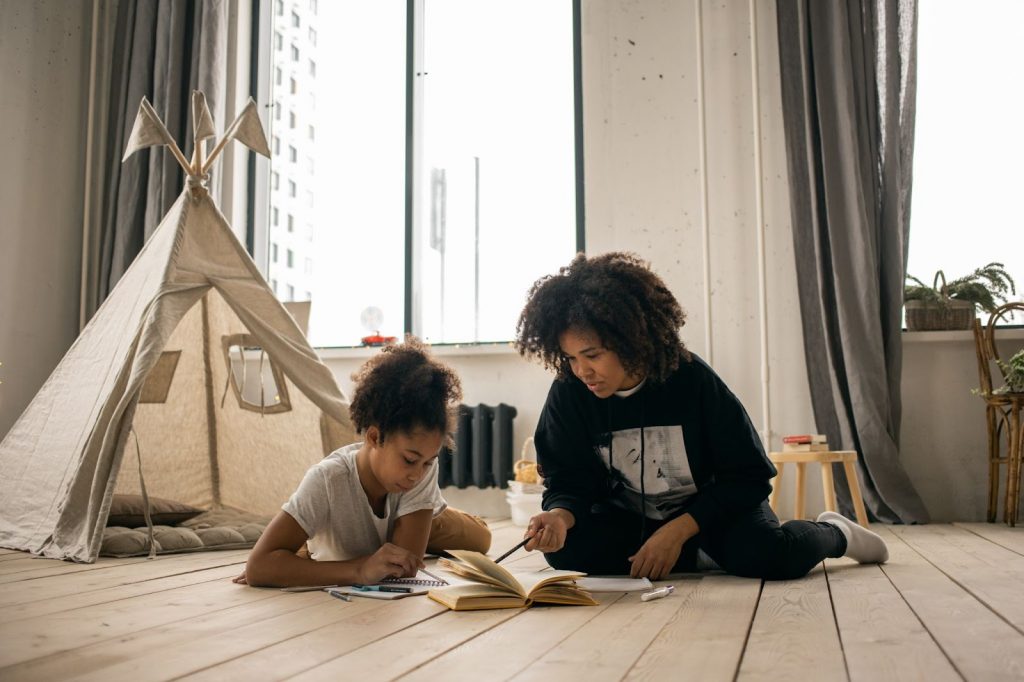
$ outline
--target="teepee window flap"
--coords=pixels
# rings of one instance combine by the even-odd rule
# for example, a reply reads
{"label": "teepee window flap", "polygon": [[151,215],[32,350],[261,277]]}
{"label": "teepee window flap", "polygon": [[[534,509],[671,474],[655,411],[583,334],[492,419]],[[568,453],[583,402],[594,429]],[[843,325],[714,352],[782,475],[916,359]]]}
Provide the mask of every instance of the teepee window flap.
{"label": "teepee window flap", "polygon": [[235,398],[242,409],[269,414],[285,412],[292,410],[287,388],[282,371],[265,352],[256,339],[251,334],[235,334],[222,337],[222,345],[228,373],[228,381]]}

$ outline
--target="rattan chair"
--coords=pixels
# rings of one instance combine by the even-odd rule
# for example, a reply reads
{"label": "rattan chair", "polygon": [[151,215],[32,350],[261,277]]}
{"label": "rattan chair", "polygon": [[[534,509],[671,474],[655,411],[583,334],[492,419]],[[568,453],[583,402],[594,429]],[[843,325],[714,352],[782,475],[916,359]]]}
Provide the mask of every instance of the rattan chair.
{"label": "rattan chair", "polygon": [[1024,302],[1013,302],[997,308],[984,326],[976,319],[974,323],[974,333],[979,375],[981,385],[980,394],[985,401],[988,439],[989,483],[988,508],[988,522],[995,522],[997,514],[1000,464],[1007,463],[1007,473],[1004,509],[1004,521],[1011,526],[1015,526],[1017,520],[1020,494],[1021,462],[1024,438],[1024,425],[1022,421],[1022,408],[1024,404],[1024,392],[999,392],[999,387],[993,387],[992,368],[994,364],[1004,380],[1004,372],[996,361],[1001,360],[996,343],[997,321],[1008,318],[1011,311],[1024,314]]}

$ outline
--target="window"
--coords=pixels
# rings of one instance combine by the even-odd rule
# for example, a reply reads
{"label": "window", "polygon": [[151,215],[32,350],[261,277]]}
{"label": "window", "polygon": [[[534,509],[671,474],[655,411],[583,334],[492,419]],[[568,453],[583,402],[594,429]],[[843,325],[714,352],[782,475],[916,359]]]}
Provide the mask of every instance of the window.
{"label": "window", "polygon": [[294,252],[290,249],[286,249],[286,265],[289,269],[294,267]]}
{"label": "window", "polygon": [[271,256],[271,261],[275,264],[278,260],[278,243],[272,243]]}
{"label": "window", "polygon": [[295,78],[290,78],[290,94],[294,95],[298,93],[298,84]]}
{"label": "window", "polygon": [[279,189],[279,174],[275,172],[271,172],[271,186],[273,190]]}
{"label": "window", "polygon": [[[282,134],[288,147],[287,193],[273,194],[267,199],[288,212],[287,231],[302,224],[305,238],[279,237],[304,268],[279,277],[318,302],[311,309],[309,340],[316,346],[356,345],[371,330],[398,337],[408,330],[433,343],[510,340],[527,288],[539,277],[567,263],[577,249],[573,25],[573,0],[523,0],[514,13],[496,0],[425,0],[415,3],[339,0],[325,4],[322,14],[312,1],[301,34],[287,27],[291,53],[271,55],[271,65],[285,68],[297,85],[279,96],[288,113],[288,129],[297,129],[299,114],[306,134]],[[417,6],[416,47],[410,51],[423,61],[408,67],[406,10]],[[406,111],[412,111],[415,140],[406,141]],[[330,267],[354,252],[375,257],[346,259],[346,268]],[[406,238],[407,196],[412,224],[411,238]],[[322,87],[315,76],[320,67],[329,75]],[[417,151],[407,169],[406,145]],[[411,280],[406,278],[406,255],[412,259]],[[530,50],[522,49],[523,35],[530,35]],[[301,57],[307,61],[308,70],[293,65]],[[405,100],[411,78],[414,101]],[[374,286],[352,287],[352,282],[374,282]],[[305,200],[294,201],[301,183]],[[282,30],[281,19],[267,31]],[[352,106],[354,100],[374,106]]]}
{"label": "window", "polygon": [[296,28],[300,26],[300,17],[294,10],[291,14],[291,22],[292,26]]}
{"label": "window", "polygon": [[[1019,299],[1024,281],[1024,244],[1018,214],[1019,191],[1024,184],[1024,168],[1018,160],[1024,155],[1024,137],[1019,134],[1021,113],[1024,108],[1024,90],[1010,84],[1019,80],[1021,40],[1020,26],[1024,24],[1024,4],[1010,0],[979,0],[969,12],[957,12],[955,7],[944,3],[920,3],[918,10],[917,86],[910,240],[908,251],[908,272],[929,284],[941,268],[948,281],[963,276],[993,261],[1002,262],[1017,284]],[[1007,324],[1024,324],[1019,315]]]}
{"label": "window", "polygon": [[274,38],[275,42],[275,48],[278,52],[283,49],[283,37],[280,33],[276,33]]}
{"label": "window", "polygon": [[310,10],[314,15],[317,14],[317,4],[318,6],[317,0],[309,0],[309,6]]}
{"label": "window", "polygon": [[273,136],[273,140],[272,144],[273,148],[273,155],[280,155],[280,140],[278,136]]}
{"label": "window", "polygon": [[276,227],[279,223],[279,209],[276,207],[272,207],[271,211],[272,213],[272,224]]}
{"label": "window", "polygon": [[287,287],[287,300],[292,302],[295,298],[295,290],[293,285],[289,284]]}
{"label": "window", "polygon": [[275,0],[275,14],[282,17],[284,10],[283,0]]}
{"label": "window", "polygon": [[275,67],[275,85],[281,85],[283,76],[282,71],[279,67]]}

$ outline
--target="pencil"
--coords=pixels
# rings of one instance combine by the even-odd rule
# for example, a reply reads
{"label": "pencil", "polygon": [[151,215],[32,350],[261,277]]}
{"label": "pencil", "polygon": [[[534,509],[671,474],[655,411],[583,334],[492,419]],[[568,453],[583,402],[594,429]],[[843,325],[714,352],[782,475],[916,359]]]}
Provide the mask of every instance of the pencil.
{"label": "pencil", "polygon": [[500,562],[505,559],[519,549],[525,546],[531,538],[524,538],[522,541],[496,559],[495,560],[496,564]]}
{"label": "pencil", "polygon": [[446,585],[449,584],[448,581],[430,572],[424,568],[425,569],[418,569],[428,576],[434,580],[441,583]]}

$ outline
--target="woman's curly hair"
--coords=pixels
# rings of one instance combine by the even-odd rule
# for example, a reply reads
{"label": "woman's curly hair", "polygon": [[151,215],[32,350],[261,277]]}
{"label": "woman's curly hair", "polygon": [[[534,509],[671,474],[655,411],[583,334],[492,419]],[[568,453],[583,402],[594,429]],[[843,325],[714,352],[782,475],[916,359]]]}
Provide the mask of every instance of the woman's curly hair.
{"label": "woman's curly hair", "polygon": [[350,408],[350,415],[357,432],[362,433],[371,426],[376,426],[384,437],[396,431],[408,433],[417,428],[442,432],[449,447],[457,422],[457,410],[462,397],[461,383],[454,370],[433,358],[419,339],[409,336],[404,343],[384,347],[380,353],[366,362],[351,376],[356,386]]}
{"label": "woman's curly hair", "polygon": [[576,329],[595,333],[606,348],[615,352],[627,372],[660,383],[679,367],[680,361],[689,361],[690,357],[677,332],[685,323],[685,314],[665,283],[635,253],[611,252],[589,258],[582,252],[556,274],[543,277],[532,286],[517,325],[515,347],[521,355],[530,359],[539,359],[546,368],[555,370],[559,379],[565,380],[573,375],[558,340],[566,330]]}

